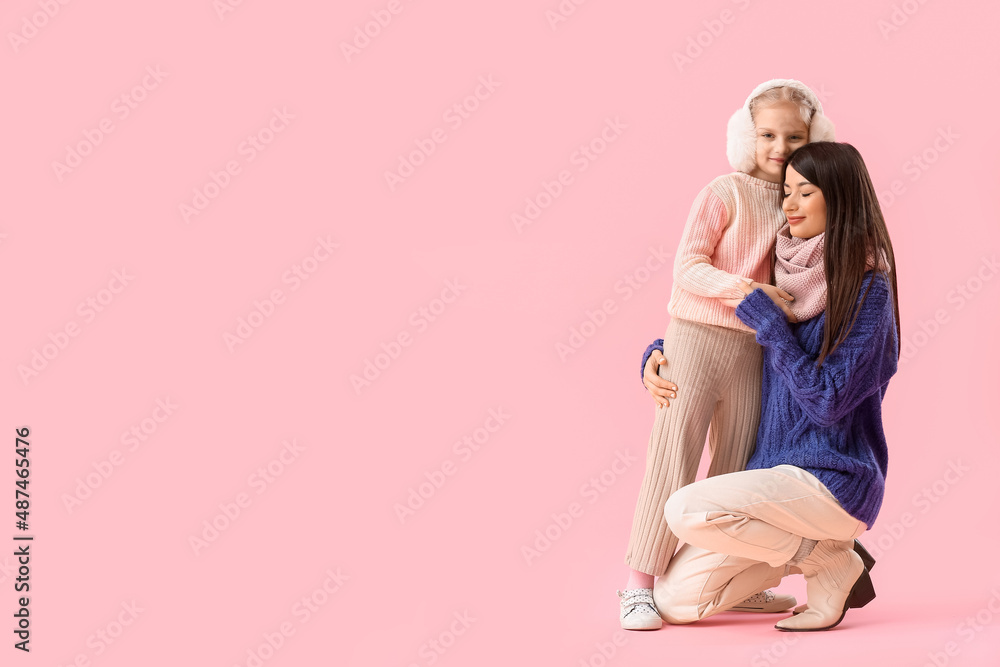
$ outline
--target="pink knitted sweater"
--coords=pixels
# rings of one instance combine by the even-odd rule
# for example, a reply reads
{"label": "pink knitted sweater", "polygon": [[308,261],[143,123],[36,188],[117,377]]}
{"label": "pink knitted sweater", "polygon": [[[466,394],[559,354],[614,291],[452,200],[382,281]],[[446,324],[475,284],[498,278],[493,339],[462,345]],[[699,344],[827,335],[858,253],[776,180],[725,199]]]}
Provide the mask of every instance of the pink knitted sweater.
{"label": "pink knitted sweater", "polygon": [[734,307],[723,304],[720,299],[742,299],[745,293],[737,286],[740,280],[766,283],[769,278],[769,254],[778,231],[786,222],[781,206],[781,186],[739,171],[717,177],[699,193],[692,206],[675,257],[671,295],[667,311],[671,316],[748,332],[754,331],[737,318]]}

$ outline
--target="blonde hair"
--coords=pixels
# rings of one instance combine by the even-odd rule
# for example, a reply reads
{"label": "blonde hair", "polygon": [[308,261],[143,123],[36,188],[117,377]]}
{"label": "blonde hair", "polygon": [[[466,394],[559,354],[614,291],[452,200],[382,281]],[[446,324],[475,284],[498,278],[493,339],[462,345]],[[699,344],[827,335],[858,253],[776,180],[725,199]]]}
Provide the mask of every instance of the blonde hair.
{"label": "blonde hair", "polygon": [[798,106],[801,118],[808,128],[811,124],[812,118],[816,110],[806,96],[797,89],[785,86],[770,88],[751,100],[749,106],[751,117],[755,119],[755,111],[772,105],[778,102],[785,101],[792,102]]}

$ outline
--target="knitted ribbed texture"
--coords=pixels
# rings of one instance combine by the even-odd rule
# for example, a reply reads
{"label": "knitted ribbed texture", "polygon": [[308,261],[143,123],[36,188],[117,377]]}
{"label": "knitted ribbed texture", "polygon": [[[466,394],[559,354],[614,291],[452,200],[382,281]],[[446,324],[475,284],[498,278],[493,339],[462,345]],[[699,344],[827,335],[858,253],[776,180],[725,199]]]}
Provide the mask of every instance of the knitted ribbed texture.
{"label": "knitted ribbed texture", "polygon": [[818,540],[805,538],[802,538],[799,547],[797,551],[788,562],[788,564],[795,565],[799,564],[803,559],[810,555],[815,547],[818,543]]}
{"label": "knitted ribbed texture", "polygon": [[[736,314],[757,330],[756,340],[764,346],[761,419],[754,452],[746,469],[765,469],[784,464],[801,467],[817,477],[850,515],[872,528],[882,503],[888,455],[881,419],[881,404],[889,380],[897,370],[898,347],[890,285],[883,276],[873,280],[873,272],[866,272],[856,306],[870,283],[871,287],[850,334],[818,370],[815,362],[822,347],[825,313],[794,325],[762,290],[755,290],[736,308]],[[643,365],[653,349],[663,346],[660,340],[646,348]],[[677,382],[680,393],[685,385]]]}
{"label": "knitted ribbed texture", "polygon": [[815,317],[824,311],[826,306],[827,285],[823,260],[825,233],[806,239],[791,236],[789,223],[786,223],[779,231],[776,238],[776,251],[775,284],[795,298],[788,304],[799,323]]}
{"label": "knitted ribbed texture", "polygon": [[718,299],[741,299],[744,294],[737,285],[741,278],[767,283],[769,276],[769,254],[777,232],[786,221],[781,208],[781,185],[735,172],[715,179],[700,192],[692,206],[675,257],[671,295],[668,310],[671,316],[742,331],[752,330],[736,317],[733,307],[724,304]]}
{"label": "knitted ribbed texture", "polygon": [[669,407],[658,409],[647,448],[645,473],[636,506],[625,564],[632,569],[656,576],[664,574],[677,545],[677,539],[669,529],[664,516],[665,501],[675,490],[694,482],[705,445],[706,433],[710,430],[709,448],[711,453],[710,476],[742,470],[753,448],[760,417],[760,388],[762,380],[762,350],[752,334],[680,319],[671,319],[665,335],[665,352],[670,366],[662,372],[680,387]]}
{"label": "knitted ribbed texture", "polygon": [[757,331],[756,339],[765,347],[762,392],[762,416],[757,438],[757,447],[746,468],[756,470],[789,463],[815,474],[849,514],[871,528],[882,504],[888,460],[887,448],[881,420],[881,404],[889,380],[897,370],[898,347],[891,289],[886,278],[867,271],[855,306],[870,283],[870,289],[850,334],[818,369],[815,363],[822,345],[826,313],[790,327],[784,314],[762,290],[754,290],[738,307],[735,314]]}

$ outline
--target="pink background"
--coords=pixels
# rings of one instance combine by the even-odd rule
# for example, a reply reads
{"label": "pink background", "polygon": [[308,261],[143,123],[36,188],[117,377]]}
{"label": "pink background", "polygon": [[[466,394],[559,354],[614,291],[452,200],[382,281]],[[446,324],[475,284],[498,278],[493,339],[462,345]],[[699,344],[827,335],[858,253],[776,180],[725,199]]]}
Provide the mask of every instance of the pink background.
{"label": "pink background", "polygon": [[[996,569],[997,359],[1000,230],[996,213],[997,7],[976,2],[586,2],[552,25],[560,2],[243,2],[221,15],[210,0],[165,3],[12,1],[2,7],[5,140],[0,254],[5,320],[1,383],[6,447],[19,426],[31,428],[31,654],[14,650],[13,451],[5,457],[0,577],[4,665],[489,665],[791,664],[996,665],[1000,638],[1000,574]],[[645,269],[651,248],[673,253],[693,197],[711,178],[726,172],[724,124],[756,84],[774,77],[797,78],[818,91],[839,136],[861,150],[880,193],[897,254],[905,359],[883,405],[892,463],[879,522],[863,539],[878,559],[875,601],[828,634],[786,635],[771,628],[778,616],[727,614],[695,626],[625,634],[618,627],[616,589],[625,586],[624,554],[654,408],[637,375],[641,349],[666,329],[671,268]],[[564,172],[564,186],[533,221],[518,230],[512,219]],[[384,174],[435,137],[434,150],[392,189]],[[342,51],[374,17],[390,20],[353,54]],[[592,312],[605,312],[572,354],[559,353]],[[231,350],[227,340],[249,316],[255,324]],[[423,504],[400,519],[398,507],[423,490]],[[183,216],[217,174],[202,211]],[[620,130],[606,146],[598,139],[610,118]],[[781,586],[805,600],[801,578]],[[578,152],[593,141],[593,161]],[[369,383],[355,389],[369,362]]]}

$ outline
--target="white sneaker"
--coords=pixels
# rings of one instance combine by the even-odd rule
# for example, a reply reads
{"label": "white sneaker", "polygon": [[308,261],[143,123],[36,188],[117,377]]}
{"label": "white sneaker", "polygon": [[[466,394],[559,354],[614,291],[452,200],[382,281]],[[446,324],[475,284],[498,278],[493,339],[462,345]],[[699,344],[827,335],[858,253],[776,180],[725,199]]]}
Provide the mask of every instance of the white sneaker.
{"label": "white sneaker", "polygon": [[662,628],[662,619],[655,607],[651,587],[641,589],[628,589],[624,591],[617,591],[620,601],[621,610],[620,615],[621,628],[629,630],[654,630]]}
{"label": "white sneaker", "polygon": [[788,595],[778,595],[768,589],[751,596],[739,604],[731,608],[730,611],[736,611],[766,613],[772,613],[785,611],[795,606],[796,602],[795,597]]}

